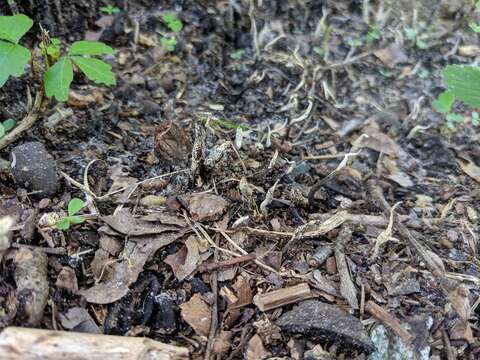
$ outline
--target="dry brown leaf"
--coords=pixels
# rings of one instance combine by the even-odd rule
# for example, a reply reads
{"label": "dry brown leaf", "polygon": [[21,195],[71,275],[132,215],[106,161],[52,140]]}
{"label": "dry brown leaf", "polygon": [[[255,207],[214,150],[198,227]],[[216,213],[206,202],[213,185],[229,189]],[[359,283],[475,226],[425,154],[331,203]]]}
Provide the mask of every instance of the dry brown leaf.
{"label": "dry brown leaf", "polygon": [[398,43],[393,43],[385,48],[375,51],[374,54],[377,57],[384,63],[384,65],[390,68],[394,68],[398,63],[403,63],[408,61],[408,58],[403,51],[402,47]]}
{"label": "dry brown leaf", "polygon": [[155,153],[159,156],[160,159],[171,162],[186,161],[190,155],[192,147],[192,144],[190,138],[182,127],[175,122],[169,122],[158,126],[155,131],[154,144]]}
{"label": "dry brown leaf", "polygon": [[196,269],[200,261],[200,256],[199,251],[197,237],[193,235],[188,237],[181,249],[174,254],[167,256],[164,262],[170,265],[176,277],[180,281],[182,281]]}
{"label": "dry brown leaf", "polygon": [[400,146],[392,139],[387,135],[381,132],[376,126],[371,125],[363,129],[365,134],[369,136],[364,136],[360,135],[358,147],[365,147],[388,155],[392,157],[398,157],[401,150]]}
{"label": "dry brown leaf", "polygon": [[261,337],[257,334],[255,334],[250,340],[248,343],[247,352],[246,356],[247,360],[257,360],[264,359],[268,358],[271,354],[271,353],[267,351],[267,350],[263,344]]}
{"label": "dry brown leaf", "polygon": [[231,309],[235,309],[243,307],[251,304],[253,297],[253,292],[250,286],[248,279],[243,275],[239,275],[236,280],[235,284],[233,286],[237,296],[238,300],[229,307]]}
{"label": "dry brown leaf", "polygon": [[62,269],[58,275],[56,281],[55,286],[59,288],[63,288],[71,291],[74,292],[78,290],[78,283],[77,278],[75,272],[71,267],[66,266],[62,268]]}
{"label": "dry brown leaf", "polygon": [[206,302],[202,298],[199,294],[194,294],[190,300],[180,306],[181,310],[181,315],[184,321],[188,323],[194,330],[198,335],[204,336],[208,336],[210,328],[211,320],[211,312],[210,308]]}
{"label": "dry brown leaf", "polygon": [[214,221],[219,219],[227,209],[228,202],[220,196],[214,194],[208,193],[199,193],[191,196],[189,203],[189,210],[193,220],[201,222],[202,221]]}
{"label": "dry brown leaf", "polygon": [[457,158],[457,162],[464,173],[465,173],[473,179],[479,183],[480,183],[480,167],[475,164],[471,161],[461,158]]}

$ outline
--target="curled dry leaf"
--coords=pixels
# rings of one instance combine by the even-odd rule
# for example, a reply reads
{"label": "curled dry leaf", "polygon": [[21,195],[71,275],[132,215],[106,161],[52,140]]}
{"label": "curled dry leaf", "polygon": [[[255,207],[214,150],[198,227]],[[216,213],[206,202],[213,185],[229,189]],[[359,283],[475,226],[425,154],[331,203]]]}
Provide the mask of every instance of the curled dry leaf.
{"label": "curled dry leaf", "polygon": [[163,160],[170,162],[186,161],[191,153],[192,145],[190,138],[182,127],[180,127],[177,123],[172,121],[161,125],[156,128],[154,140],[154,145],[155,153]]}
{"label": "curled dry leaf", "polygon": [[198,242],[195,236],[192,235],[187,238],[185,245],[180,248],[181,249],[174,254],[168,255],[164,262],[170,265],[176,277],[179,281],[183,280],[195,270],[200,260],[200,255],[198,246]]}

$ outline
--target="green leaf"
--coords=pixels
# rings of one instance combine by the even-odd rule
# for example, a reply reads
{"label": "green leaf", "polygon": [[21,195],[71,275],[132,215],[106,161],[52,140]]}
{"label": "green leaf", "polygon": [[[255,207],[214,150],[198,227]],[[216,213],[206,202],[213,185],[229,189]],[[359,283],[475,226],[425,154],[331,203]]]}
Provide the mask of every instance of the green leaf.
{"label": "green leaf", "polygon": [[83,201],[81,199],[77,198],[72,198],[69,203],[68,206],[68,215],[70,216],[74,215],[80,211],[85,205]]}
{"label": "green leaf", "polygon": [[446,118],[449,123],[463,122],[464,121],[464,117],[462,115],[454,113],[450,113],[448,114],[447,114]]}
{"label": "green leaf", "polygon": [[6,132],[4,127],[1,123],[0,126],[0,138],[2,138],[5,134]]}
{"label": "green leaf", "polygon": [[450,112],[453,105],[455,101],[455,95],[450,91],[443,91],[438,97],[432,104],[433,108],[437,111],[441,113],[446,113]]}
{"label": "green leaf", "polygon": [[30,54],[29,50],[24,47],[20,45],[0,41],[0,88],[4,85],[7,80],[9,76],[15,76],[17,77],[22,75],[26,66],[30,59]]}
{"label": "green leaf", "polygon": [[461,65],[448,65],[443,72],[443,77],[448,86],[448,89],[454,94],[456,98],[473,107],[480,107],[480,69],[477,67]]}
{"label": "green leaf", "polygon": [[44,76],[44,83],[47,97],[51,97],[53,96],[59,101],[64,101],[68,100],[69,95],[69,91],[70,85],[73,79],[73,71],[72,64],[69,58],[63,57],[51,67],[47,71]]}
{"label": "green leaf", "polygon": [[83,58],[85,57],[72,56],[71,59],[89,79],[97,83],[102,83],[106,85],[115,85],[116,83],[115,77],[112,71],[112,66],[108,64],[101,60],[93,58]]}
{"label": "green leaf", "polygon": [[183,26],[183,22],[179,19],[175,13],[169,12],[170,13],[165,13],[162,17],[162,19],[170,30],[174,32],[178,32],[182,30]]}
{"label": "green leaf", "polygon": [[56,225],[57,229],[62,230],[68,230],[70,227],[70,221],[69,217],[63,217],[58,221]]}
{"label": "green leaf", "polygon": [[478,126],[480,123],[480,114],[479,116],[478,112],[472,112],[471,121],[471,122],[473,126]]}
{"label": "green leaf", "polygon": [[239,49],[231,53],[230,54],[230,58],[234,60],[240,60],[244,53],[245,53],[245,49]]}
{"label": "green leaf", "polygon": [[70,48],[69,55],[93,55],[114,54],[115,50],[109,46],[101,42],[97,41],[84,40],[82,41],[78,41],[73,43]]}
{"label": "green leaf", "polygon": [[168,51],[171,52],[175,51],[176,43],[177,45],[177,41],[176,39],[172,37],[170,38],[166,37],[162,37],[160,40],[161,45]]}
{"label": "green leaf", "polygon": [[6,132],[10,131],[11,129],[15,127],[16,121],[13,119],[8,119],[4,121],[2,125]]}
{"label": "green leaf", "polygon": [[10,16],[0,16],[0,39],[8,40],[13,43],[17,44],[20,39],[33,25],[33,21],[27,16],[22,14]]}
{"label": "green leaf", "polygon": [[480,33],[480,25],[473,22],[471,22],[470,21],[469,26],[474,32],[479,33]]}
{"label": "green leaf", "polygon": [[69,216],[68,218],[71,224],[80,224],[84,222],[85,220],[85,219],[79,216]]}

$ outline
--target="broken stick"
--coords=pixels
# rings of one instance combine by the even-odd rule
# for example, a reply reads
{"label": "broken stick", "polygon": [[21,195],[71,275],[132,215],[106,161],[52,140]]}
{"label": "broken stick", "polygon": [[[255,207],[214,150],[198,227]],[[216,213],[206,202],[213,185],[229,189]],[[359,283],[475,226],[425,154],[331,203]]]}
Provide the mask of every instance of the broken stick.
{"label": "broken stick", "polygon": [[84,333],[13,327],[9,327],[0,332],[0,352],[2,360],[35,360],[40,359],[53,360],[76,359],[103,360],[145,360],[149,359],[170,360],[178,360],[189,359],[189,350],[184,347],[179,347],[140,337],[115,336]]}
{"label": "broken stick", "polygon": [[263,294],[259,294],[255,296],[253,300],[254,304],[258,307],[260,311],[266,311],[286,305],[311,298],[315,296],[311,291],[310,286],[306,283],[302,283],[297,285],[281,289],[276,290]]}

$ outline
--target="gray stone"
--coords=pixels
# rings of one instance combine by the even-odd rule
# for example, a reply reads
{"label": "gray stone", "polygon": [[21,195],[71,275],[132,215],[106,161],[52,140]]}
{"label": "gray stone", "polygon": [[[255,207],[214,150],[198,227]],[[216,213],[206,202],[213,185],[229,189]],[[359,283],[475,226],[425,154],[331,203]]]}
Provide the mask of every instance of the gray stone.
{"label": "gray stone", "polygon": [[315,340],[329,341],[335,343],[343,351],[359,350],[368,353],[374,351],[375,347],[368,334],[361,323],[358,319],[335,306],[315,300],[306,300],[281,316],[276,323],[283,330],[295,334],[301,334]]}
{"label": "gray stone", "polygon": [[55,194],[59,186],[59,180],[57,174],[55,162],[49,158],[48,153],[42,143],[36,142],[30,142],[14,147],[10,155],[11,165],[11,171],[16,183],[30,191],[42,196],[51,196]]}

